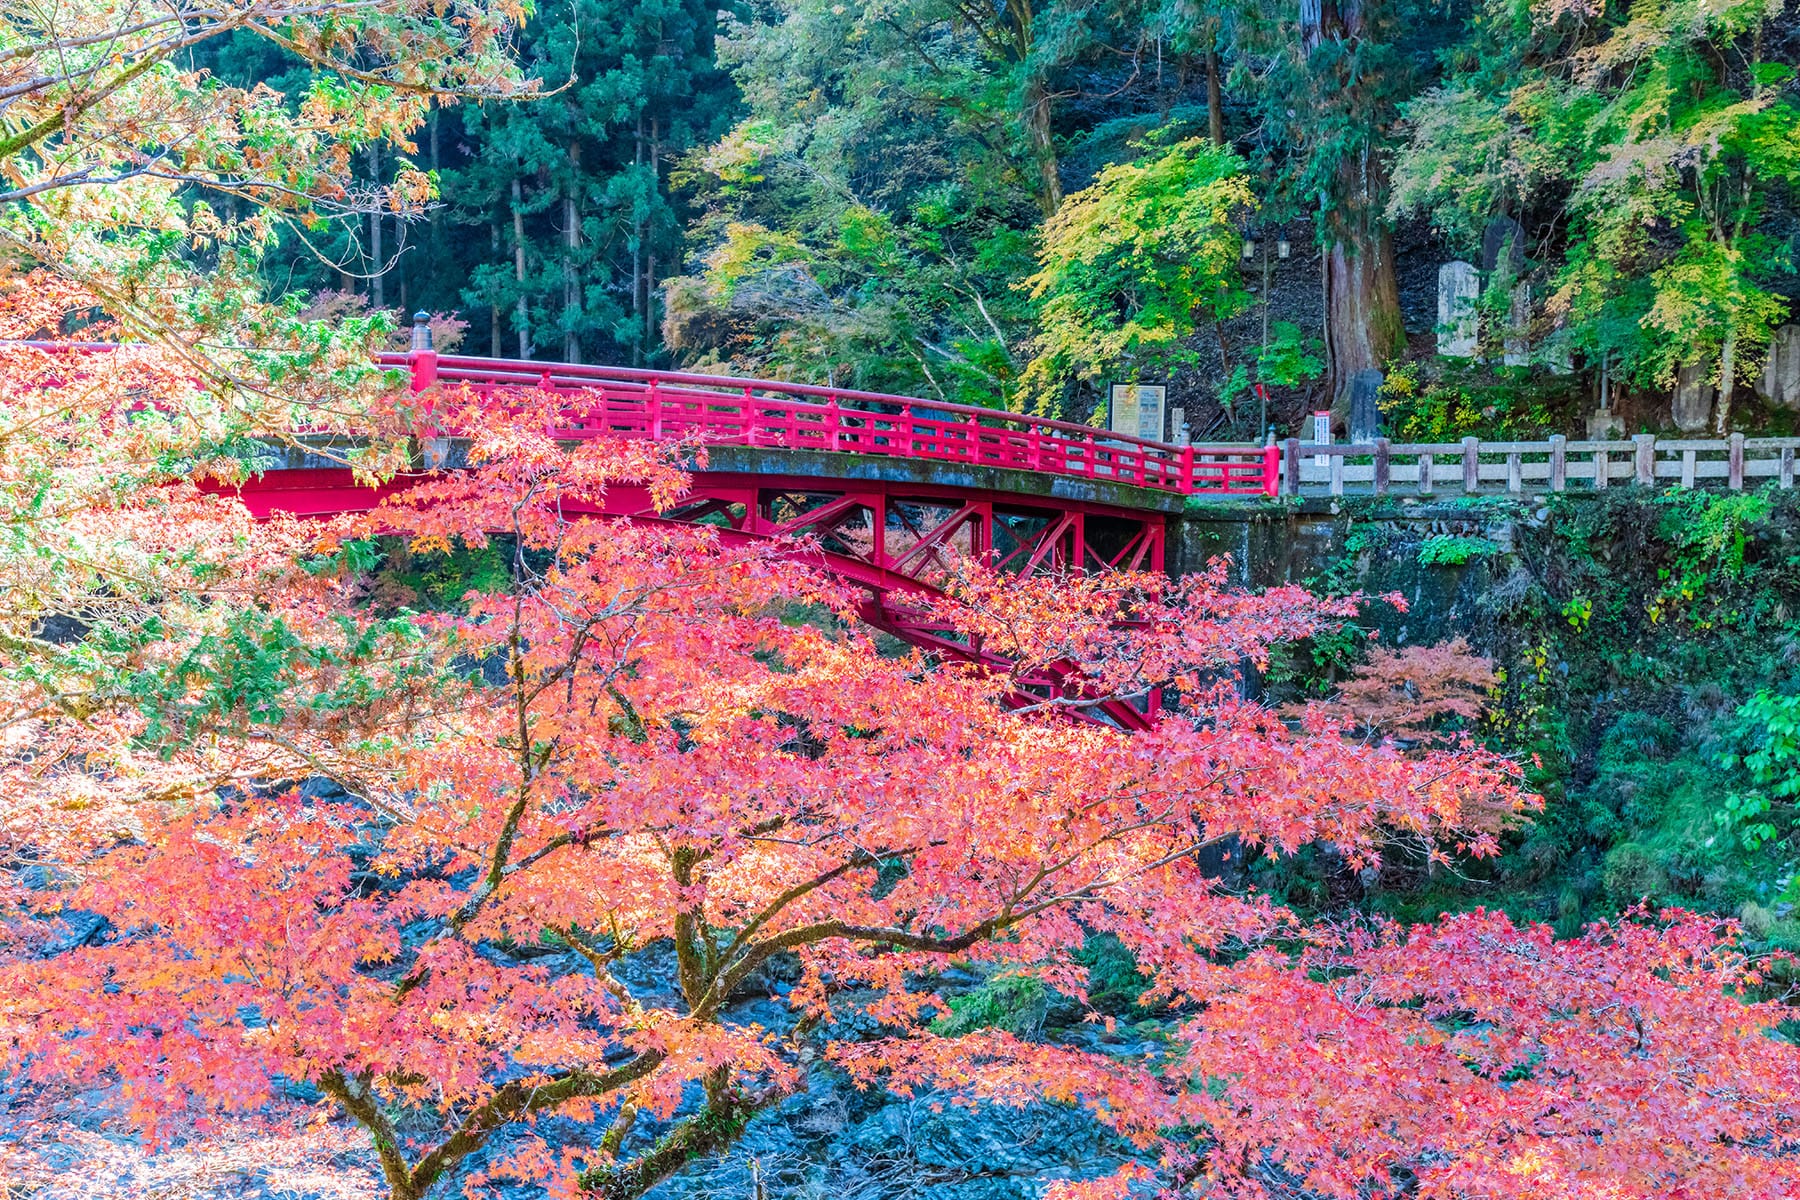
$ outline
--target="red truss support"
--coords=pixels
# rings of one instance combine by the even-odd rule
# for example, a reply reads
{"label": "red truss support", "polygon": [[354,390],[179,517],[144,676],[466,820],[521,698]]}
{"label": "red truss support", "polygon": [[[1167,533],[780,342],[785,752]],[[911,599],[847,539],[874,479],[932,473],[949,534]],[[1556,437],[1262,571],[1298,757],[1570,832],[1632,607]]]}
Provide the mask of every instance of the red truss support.
{"label": "red truss support", "polygon": [[[934,593],[952,571],[955,557],[980,559],[1014,575],[1114,569],[1160,571],[1164,568],[1165,528],[1162,514],[1054,499],[911,484],[702,473],[684,503],[659,518],[712,523],[751,537],[804,537],[817,546],[831,571],[867,587],[871,597],[862,614],[871,624],[931,652],[1006,669],[1010,665],[931,620],[917,599]],[[1159,706],[1160,696],[1151,693],[1136,703],[1110,702],[1093,706],[1094,714],[1128,729],[1145,727]],[[1022,680],[1016,700],[1022,704],[1052,698],[1080,699],[1070,681],[1050,671]],[[653,516],[646,497],[619,497],[614,511],[641,519]]]}
{"label": "red truss support", "polygon": [[[1165,528],[1162,514],[1045,497],[881,481],[700,473],[681,504],[657,515],[644,488],[613,486],[593,516],[714,525],[730,537],[802,539],[798,552],[869,593],[862,614],[872,625],[933,653],[1010,670],[1011,664],[932,620],[919,600],[937,593],[959,557],[985,560],[1006,574],[1023,575],[1116,568],[1156,571],[1164,569]],[[276,470],[248,481],[235,491],[258,517],[284,511],[304,516],[325,516],[371,508],[384,493],[357,486],[347,469]],[[1090,706],[1089,714],[1126,728],[1145,728],[1161,701],[1152,693],[1132,702],[1111,702]],[[1019,704],[1051,698],[1080,699],[1071,682],[1053,671],[1019,680]]]}

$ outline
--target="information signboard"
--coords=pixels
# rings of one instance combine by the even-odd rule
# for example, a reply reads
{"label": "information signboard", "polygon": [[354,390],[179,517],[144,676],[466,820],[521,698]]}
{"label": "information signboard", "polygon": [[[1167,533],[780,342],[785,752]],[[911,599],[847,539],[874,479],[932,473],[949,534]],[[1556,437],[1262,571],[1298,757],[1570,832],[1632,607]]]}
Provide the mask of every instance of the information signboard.
{"label": "information signboard", "polygon": [[1115,384],[1111,386],[1110,428],[1113,432],[1160,442],[1165,439],[1165,420],[1166,386],[1141,384]]}

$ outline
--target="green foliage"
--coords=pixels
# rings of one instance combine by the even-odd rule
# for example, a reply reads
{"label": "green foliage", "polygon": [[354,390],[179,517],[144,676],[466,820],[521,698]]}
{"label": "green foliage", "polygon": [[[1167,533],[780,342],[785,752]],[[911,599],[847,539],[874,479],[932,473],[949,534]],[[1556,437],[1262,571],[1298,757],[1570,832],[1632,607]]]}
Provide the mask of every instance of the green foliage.
{"label": "green foliage", "polygon": [[[1480,735],[1519,757],[1531,786],[1546,797],[1546,809],[1494,859],[1450,876],[1390,855],[1377,894],[1364,898],[1341,871],[1295,869],[1258,881],[1292,904],[1329,906],[1353,899],[1405,920],[1479,904],[1554,923],[1563,935],[1642,900],[1745,916],[1751,939],[1766,947],[1800,947],[1800,858],[1795,837],[1800,767],[1800,496],[1774,489],[1742,493],[1697,489],[1659,493],[1617,488],[1605,495],[1546,499],[1544,520],[1510,517],[1514,550],[1487,554],[1473,579],[1486,589],[1456,599],[1456,626],[1502,666],[1501,700]],[[1357,519],[1344,539],[1338,591],[1429,588],[1426,546],[1455,535],[1414,533],[1403,521]],[[1301,648],[1273,664],[1264,681],[1277,701],[1326,693],[1361,655],[1324,667]],[[1434,634],[1423,609],[1406,616],[1407,637],[1426,641]]]}
{"label": "green foliage", "polygon": [[1668,562],[1657,570],[1660,587],[1647,610],[1653,623],[1679,614],[1704,629],[1735,616],[1738,611],[1724,604],[1725,586],[1744,579],[1751,528],[1769,518],[1772,502],[1767,492],[1713,492],[1683,489],[1660,493],[1657,502],[1663,510],[1660,532],[1674,550]]}
{"label": "green foliage", "polygon": [[[329,629],[302,631],[258,609],[237,612],[221,630],[199,639],[179,663],[146,667],[131,676],[126,686],[146,721],[140,742],[172,752],[207,730],[277,725],[296,710],[308,710],[320,720],[373,710],[416,687],[436,687],[434,667],[410,654],[426,641],[415,617],[407,614],[361,623],[340,616]],[[304,681],[326,681],[311,691]],[[389,671],[376,670],[385,660]],[[333,676],[331,668],[347,668]]]}
{"label": "green foliage", "polygon": [[1115,1016],[1143,1015],[1143,1009],[1139,1002],[1148,982],[1131,953],[1114,934],[1097,934],[1089,936],[1077,958],[1088,970],[1087,990],[1089,1003],[1097,1011]]}
{"label": "green foliage", "polygon": [[[697,0],[575,0],[539,10],[498,43],[515,49],[523,68],[555,93],[539,101],[449,105],[432,109],[425,128],[408,140],[366,139],[351,160],[361,182],[378,187],[412,166],[436,179],[442,204],[421,221],[343,221],[285,228],[280,245],[262,264],[271,289],[319,298],[354,292],[381,308],[460,310],[472,320],[476,352],[632,363],[653,358],[660,346],[659,282],[681,263],[688,213],[669,182],[669,162],[726,132],[735,114],[737,92],[715,58],[716,9]],[[243,88],[271,83],[295,99],[324,86],[298,58],[257,37],[241,33],[202,47],[196,64]],[[354,108],[356,95],[345,91],[331,103]]]}
{"label": "green foliage", "polygon": [[1463,565],[1477,558],[1497,553],[1500,548],[1497,543],[1486,537],[1439,534],[1426,538],[1418,552],[1418,562],[1423,565]]}
{"label": "green foliage", "polygon": [[1041,1033],[1051,1010],[1054,993],[1043,981],[1034,976],[1003,971],[991,977],[970,993],[950,1000],[950,1012],[933,1022],[933,1031],[943,1037],[955,1037],[986,1028],[995,1028],[1022,1038],[1035,1038]]}
{"label": "green foliage", "polygon": [[1230,406],[1257,383],[1269,387],[1295,387],[1319,378],[1324,372],[1323,341],[1305,336],[1300,327],[1290,322],[1276,321],[1271,324],[1268,345],[1257,347],[1256,357],[1251,364],[1237,363],[1219,392],[1222,402]]}
{"label": "green foliage", "polygon": [[1240,236],[1234,222],[1254,204],[1242,162],[1233,152],[1193,138],[1136,162],[1107,167],[1090,187],[1071,195],[1044,227],[1038,272],[1023,284],[1040,307],[1037,353],[1023,375],[1024,394],[1043,412],[1063,411],[1065,392],[1072,383],[1096,388],[1109,379],[1134,380],[1147,373],[1166,375],[1196,361],[1192,349],[1182,344],[1196,329],[1244,312],[1250,300],[1238,277]]}
{"label": "green foliage", "polygon": [[448,552],[414,553],[404,543],[389,539],[378,547],[361,551],[357,561],[368,563],[359,569],[369,572],[371,598],[381,607],[460,611],[465,597],[472,592],[493,593],[507,588],[513,578],[508,546],[496,539],[478,548],[459,543]]}
{"label": "green foliage", "polygon": [[1792,68],[1763,61],[1775,8],[1761,0],[1678,0],[1650,5],[1612,0],[1589,9],[1487,0],[1460,50],[1450,79],[1407,104],[1412,139],[1396,161],[1393,213],[1422,209],[1472,253],[1494,213],[1527,213],[1554,197],[1555,223],[1566,224],[1566,247],[1545,268],[1545,286],[1568,343],[1595,362],[1606,356],[1615,377],[1665,387],[1683,363],[1709,363],[1715,381],[1727,366],[1746,376],[1788,308],[1770,281],[1793,268],[1785,248],[1764,233],[1764,216],[1800,182],[1800,108],[1787,85]]}
{"label": "green foliage", "polygon": [[1491,439],[1538,439],[1549,433],[1576,428],[1588,399],[1574,378],[1544,375],[1521,368],[1499,368],[1454,360],[1414,361],[1396,364],[1387,374],[1379,398],[1385,424],[1399,441],[1432,443],[1453,442],[1469,436]]}
{"label": "green foliage", "polygon": [[1729,749],[1720,756],[1720,766],[1728,770],[1744,769],[1753,786],[1745,790],[1728,792],[1716,819],[1722,830],[1736,834],[1746,850],[1754,851],[1784,835],[1793,823],[1796,801],[1800,796],[1800,696],[1778,696],[1762,690],[1737,710],[1737,717],[1746,727],[1740,746]]}
{"label": "green foliage", "polygon": [[1270,689],[1304,698],[1323,698],[1335,691],[1337,684],[1362,657],[1371,635],[1370,630],[1353,622],[1346,621],[1324,626],[1310,637],[1288,646],[1277,648],[1264,675],[1264,682]]}

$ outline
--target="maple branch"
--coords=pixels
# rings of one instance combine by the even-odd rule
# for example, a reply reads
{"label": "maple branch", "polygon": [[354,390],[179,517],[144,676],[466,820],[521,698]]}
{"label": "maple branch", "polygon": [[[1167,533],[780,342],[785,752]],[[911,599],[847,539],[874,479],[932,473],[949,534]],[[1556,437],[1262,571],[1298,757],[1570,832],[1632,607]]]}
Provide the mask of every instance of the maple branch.
{"label": "maple branch", "polygon": [[626,1164],[609,1164],[589,1169],[577,1177],[579,1186],[606,1200],[636,1200],[693,1159],[720,1151],[735,1143],[752,1117],[774,1102],[782,1093],[772,1086],[759,1093],[749,1094],[735,1090],[723,1091],[697,1113],[674,1125],[646,1152]]}
{"label": "maple branch", "polygon": [[867,851],[859,850],[843,863],[790,888],[779,895],[736,935],[719,957],[720,964],[729,964],[740,947],[788,905],[858,867],[879,866],[882,859],[913,854],[915,850],[907,849],[878,856]]}
{"label": "maple branch", "polygon": [[562,1105],[572,1099],[606,1095],[642,1078],[661,1065],[666,1056],[661,1050],[646,1050],[622,1065],[599,1075],[578,1069],[544,1082],[516,1080],[501,1087],[489,1099],[472,1111],[447,1139],[425,1154],[412,1169],[406,1182],[411,1191],[396,1196],[423,1197],[445,1172],[482,1147],[493,1133],[515,1120]]}
{"label": "maple branch", "polygon": [[610,969],[610,965],[629,951],[631,947],[626,937],[618,929],[615,920],[612,947],[604,948],[583,936],[573,924],[565,930],[547,931],[549,936],[565,942],[590,964],[599,983],[628,1011],[639,1010],[641,1006],[625,985]]}
{"label": "maple branch", "polygon": [[411,1172],[407,1164],[398,1132],[367,1086],[366,1079],[350,1077],[340,1069],[328,1072],[319,1079],[319,1087],[369,1131],[377,1152],[384,1176],[393,1195],[397,1197],[408,1194],[411,1187]]}

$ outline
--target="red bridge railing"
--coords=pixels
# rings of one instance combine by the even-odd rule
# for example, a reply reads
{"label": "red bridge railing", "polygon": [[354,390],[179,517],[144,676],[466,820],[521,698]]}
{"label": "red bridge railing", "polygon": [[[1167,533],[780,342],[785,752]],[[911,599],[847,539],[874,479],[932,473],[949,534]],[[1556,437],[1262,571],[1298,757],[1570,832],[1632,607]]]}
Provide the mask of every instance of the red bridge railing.
{"label": "red bridge railing", "polygon": [[[571,397],[567,424],[556,432],[572,438],[621,435],[667,440],[695,437],[717,444],[840,452],[999,467],[1122,483],[1179,494],[1277,495],[1281,476],[1280,448],[1230,445],[1178,446],[1072,423],[920,398],[785,382],[602,366],[439,355],[429,349],[377,355],[380,366],[408,371],[415,392],[437,384],[465,384],[481,393],[521,387],[551,390]],[[24,342],[43,349],[109,351],[113,344]]]}
{"label": "red bridge railing", "polygon": [[415,391],[434,385],[467,385],[479,392],[521,387],[546,389],[578,398],[559,434],[571,437],[623,435],[665,440],[695,437],[717,444],[829,451],[999,467],[1123,483],[1181,494],[1276,494],[1279,481],[1279,450],[1272,446],[1178,446],[1060,421],[911,397],[802,384],[640,369],[440,355],[426,350],[380,355],[381,365],[409,371]]}

